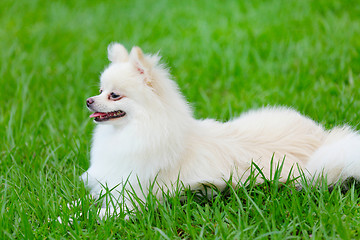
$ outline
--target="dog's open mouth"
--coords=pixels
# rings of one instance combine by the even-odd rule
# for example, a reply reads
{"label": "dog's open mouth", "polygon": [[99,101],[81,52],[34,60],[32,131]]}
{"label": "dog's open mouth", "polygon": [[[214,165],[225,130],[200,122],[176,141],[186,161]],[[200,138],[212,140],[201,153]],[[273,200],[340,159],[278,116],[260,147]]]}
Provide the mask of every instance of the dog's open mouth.
{"label": "dog's open mouth", "polygon": [[127,114],[123,111],[119,110],[118,111],[108,112],[107,113],[103,112],[96,112],[92,114],[88,117],[93,118],[94,118],[95,121],[99,122],[106,121],[111,119],[120,118],[126,115]]}

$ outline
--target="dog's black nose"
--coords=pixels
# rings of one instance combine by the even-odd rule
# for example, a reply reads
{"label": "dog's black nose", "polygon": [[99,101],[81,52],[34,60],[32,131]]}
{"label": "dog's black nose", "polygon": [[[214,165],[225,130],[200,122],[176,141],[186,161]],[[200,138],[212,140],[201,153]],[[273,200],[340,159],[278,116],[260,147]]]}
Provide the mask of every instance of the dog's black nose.
{"label": "dog's black nose", "polygon": [[86,100],[87,106],[91,105],[94,101],[93,98],[89,98]]}

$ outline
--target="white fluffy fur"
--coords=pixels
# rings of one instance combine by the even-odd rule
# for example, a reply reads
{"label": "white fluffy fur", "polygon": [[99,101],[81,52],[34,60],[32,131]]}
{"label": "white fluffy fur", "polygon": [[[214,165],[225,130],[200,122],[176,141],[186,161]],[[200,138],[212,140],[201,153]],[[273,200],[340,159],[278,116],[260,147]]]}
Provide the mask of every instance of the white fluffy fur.
{"label": "white fluffy fur", "polygon": [[[175,82],[171,80],[168,71],[160,64],[158,56],[144,55],[139,47],[134,47],[129,55],[121,44],[114,44],[109,47],[109,58],[112,62],[101,75],[101,94],[94,97],[92,111],[105,112],[120,110],[125,111],[126,115],[119,119],[113,119],[98,125],[95,130],[91,152],[91,167],[81,176],[96,197],[103,191],[105,185],[111,190],[114,197],[131,209],[130,196],[120,198],[126,179],[140,197],[144,197],[138,183],[146,190],[148,184],[156,178],[159,187],[165,186],[169,187],[179,179],[185,185],[197,190],[203,184],[212,183],[221,189],[232,175],[234,184],[247,178],[252,161],[256,163],[263,171],[266,177],[270,177],[270,162],[273,156],[276,161],[285,159],[281,180],[285,181],[292,166],[297,163],[311,179],[325,173],[330,184],[348,177],[360,178],[360,135],[348,127],[338,128],[328,131],[310,119],[289,108],[264,108],[244,113],[240,117],[225,123],[218,122],[210,119],[198,120],[193,118],[191,109],[180,92]],[[108,99],[109,94],[114,91],[126,96],[117,102]],[[299,175],[296,166],[293,175]],[[105,207],[100,214],[105,215]],[[110,212],[117,210],[116,206]]]}

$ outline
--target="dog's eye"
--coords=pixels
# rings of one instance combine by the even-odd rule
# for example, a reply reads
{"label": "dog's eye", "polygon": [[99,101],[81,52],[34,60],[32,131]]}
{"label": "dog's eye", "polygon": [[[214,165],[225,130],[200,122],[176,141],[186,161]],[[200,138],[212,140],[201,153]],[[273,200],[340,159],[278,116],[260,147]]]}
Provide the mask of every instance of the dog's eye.
{"label": "dog's eye", "polygon": [[121,96],[113,92],[110,94],[112,99],[113,97],[114,99],[119,97]]}
{"label": "dog's eye", "polygon": [[122,96],[113,92],[111,92],[110,95],[109,99],[110,98],[112,100],[118,100],[122,98]]}

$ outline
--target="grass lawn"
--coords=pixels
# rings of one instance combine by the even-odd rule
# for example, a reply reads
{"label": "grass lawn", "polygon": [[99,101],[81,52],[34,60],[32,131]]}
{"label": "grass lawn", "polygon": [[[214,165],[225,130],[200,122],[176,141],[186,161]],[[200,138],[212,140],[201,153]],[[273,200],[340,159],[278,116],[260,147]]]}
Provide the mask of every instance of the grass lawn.
{"label": "grass lawn", "polygon": [[[89,167],[89,153],[94,123],[88,119],[89,113],[85,106],[86,98],[98,93],[98,76],[108,63],[106,49],[110,42],[119,41],[129,48],[134,45],[141,46],[145,52],[160,52],[187,99],[192,104],[197,118],[214,118],[225,121],[249,109],[269,105],[286,105],[294,108],[328,127],[347,123],[358,129],[360,106],[360,3],[355,0],[325,0],[181,1],[159,0],[89,1],[81,0],[73,1],[1,0],[0,8],[0,239],[177,239],[181,238],[196,239],[309,239],[360,239],[360,189],[352,184],[345,194],[337,186],[331,192],[325,187],[314,188],[306,187],[298,192],[293,184],[280,185],[275,181],[258,186],[251,185],[232,189],[209,200],[188,192],[186,200],[182,203],[177,196],[170,197],[156,209],[154,199],[150,199],[148,209],[142,213],[137,212],[130,221],[112,218],[98,224],[95,207],[87,197],[87,191],[77,177]],[[58,216],[68,216],[80,212],[86,213],[76,218],[71,225],[56,221]],[[75,208],[70,210],[61,207],[78,198],[82,199],[82,209]]]}

